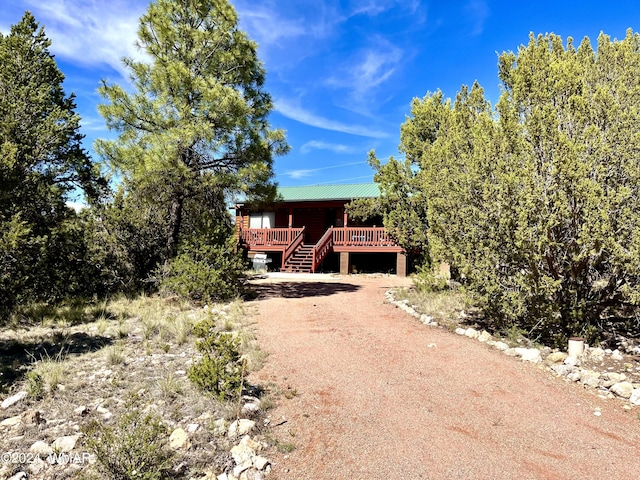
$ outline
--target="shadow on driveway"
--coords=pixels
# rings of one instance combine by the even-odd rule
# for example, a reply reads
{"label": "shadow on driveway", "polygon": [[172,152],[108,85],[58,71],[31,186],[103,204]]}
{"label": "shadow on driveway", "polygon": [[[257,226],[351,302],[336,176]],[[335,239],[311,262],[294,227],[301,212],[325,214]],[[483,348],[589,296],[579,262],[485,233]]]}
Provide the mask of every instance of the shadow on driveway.
{"label": "shadow on driveway", "polygon": [[281,282],[253,284],[249,288],[253,293],[252,297],[256,300],[261,300],[278,297],[287,298],[299,298],[329,296],[334,294],[354,292],[360,290],[360,286],[347,283],[331,282],[317,282]]}

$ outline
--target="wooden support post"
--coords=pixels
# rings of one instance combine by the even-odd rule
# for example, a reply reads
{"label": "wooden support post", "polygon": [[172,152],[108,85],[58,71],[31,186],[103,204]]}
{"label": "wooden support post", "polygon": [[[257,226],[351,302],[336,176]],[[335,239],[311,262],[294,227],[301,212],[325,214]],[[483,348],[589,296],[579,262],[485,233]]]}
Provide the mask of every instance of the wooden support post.
{"label": "wooden support post", "polygon": [[396,275],[400,277],[406,277],[407,275],[407,257],[404,253],[400,252],[397,253],[396,271]]}
{"label": "wooden support post", "polygon": [[350,253],[348,252],[340,252],[340,274],[343,275],[348,275],[350,272]]}

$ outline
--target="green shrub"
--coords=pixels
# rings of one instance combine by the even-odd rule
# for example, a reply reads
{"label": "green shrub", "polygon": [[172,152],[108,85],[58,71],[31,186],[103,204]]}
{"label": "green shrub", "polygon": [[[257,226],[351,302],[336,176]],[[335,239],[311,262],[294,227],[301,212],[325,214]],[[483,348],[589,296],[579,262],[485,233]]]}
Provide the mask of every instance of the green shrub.
{"label": "green shrub", "polygon": [[170,261],[168,271],[164,272],[160,285],[161,291],[166,294],[175,294],[186,299],[205,302],[222,301],[239,296],[241,292],[241,285],[240,278],[244,269],[244,264],[240,255],[236,252],[233,237],[231,237],[220,244],[212,243],[197,245],[187,245],[182,247],[178,255]]}
{"label": "green shrub", "polygon": [[239,349],[239,341],[233,334],[216,331],[214,319],[208,318],[194,326],[194,333],[201,339],[196,342],[196,347],[203,355],[202,359],[190,367],[187,377],[200,389],[210,393],[221,399],[237,397],[240,393],[242,382],[242,367]]}
{"label": "green shrub", "polygon": [[143,414],[136,408],[130,408],[127,413],[120,418],[116,425],[111,427],[95,420],[90,423],[83,429],[86,439],[86,446],[97,458],[96,466],[99,472],[106,478],[117,480],[153,480],[169,478],[168,469],[170,465],[171,454],[166,446],[167,440],[167,431],[160,417],[150,414]]}
{"label": "green shrub", "polygon": [[418,266],[416,274],[414,278],[414,283],[417,290],[424,293],[431,292],[437,292],[445,290],[448,288],[448,280],[446,276],[429,266]]}

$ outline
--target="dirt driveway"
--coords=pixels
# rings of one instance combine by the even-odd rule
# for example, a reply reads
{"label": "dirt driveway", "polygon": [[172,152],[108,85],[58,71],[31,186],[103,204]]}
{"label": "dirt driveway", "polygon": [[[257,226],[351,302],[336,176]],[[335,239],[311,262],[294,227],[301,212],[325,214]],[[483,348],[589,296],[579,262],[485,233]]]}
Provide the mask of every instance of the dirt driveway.
{"label": "dirt driveway", "polygon": [[623,401],[602,399],[578,385],[566,383],[535,366],[504,355],[476,341],[424,325],[384,301],[384,291],[407,280],[391,277],[323,277],[298,281],[287,279],[258,281],[259,298],[251,304],[255,310],[259,342],[269,354],[265,367],[254,375],[254,382],[273,383],[295,394],[280,398],[278,407],[269,413],[272,420],[274,434],[280,441],[296,445],[294,452],[273,456],[272,479],[602,479],[640,479],[640,409],[622,410]]}

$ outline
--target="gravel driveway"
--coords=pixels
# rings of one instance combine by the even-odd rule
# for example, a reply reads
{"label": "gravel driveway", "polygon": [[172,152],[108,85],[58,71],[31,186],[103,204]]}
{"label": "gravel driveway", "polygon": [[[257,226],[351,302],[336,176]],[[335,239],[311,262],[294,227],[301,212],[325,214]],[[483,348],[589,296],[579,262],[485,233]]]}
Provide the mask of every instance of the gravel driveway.
{"label": "gravel driveway", "polygon": [[282,396],[277,407],[269,412],[275,437],[297,447],[292,453],[274,455],[271,479],[595,479],[640,479],[640,408],[626,412],[621,401],[603,399],[579,385],[567,383],[536,366],[506,356],[478,342],[438,328],[427,327],[384,301],[384,292],[391,287],[408,283],[406,279],[391,277],[306,277],[263,279],[255,282],[260,296],[252,303],[260,346],[270,354],[263,369],[253,374],[253,381],[297,392],[290,400]]}

